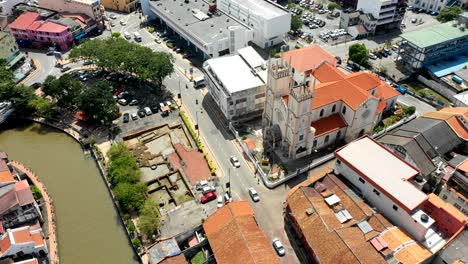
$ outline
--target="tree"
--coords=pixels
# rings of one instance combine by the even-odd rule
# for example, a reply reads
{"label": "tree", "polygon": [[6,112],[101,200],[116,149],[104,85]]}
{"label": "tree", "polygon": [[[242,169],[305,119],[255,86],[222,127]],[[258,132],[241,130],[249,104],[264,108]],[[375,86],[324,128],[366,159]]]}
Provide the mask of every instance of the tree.
{"label": "tree", "polygon": [[102,124],[107,125],[111,124],[113,118],[118,111],[118,108],[112,95],[112,91],[108,83],[104,81],[98,81],[91,86],[82,93],[79,97],[78,102],[78,106],[88,117],[92,121],[98,122]]}
{"label": "tree", "polygon": [[34,89],[28,86],[22,85],[17,85],[13,82],[8,81],[0,83],[0,99],[3,100],[10,101],[14,107],[17,114],[22,115],[28,115],[32,113],[34,109],[31,107],[30,102],[36,97],[34,93]]}
{"label": "tree", "polygon": [[117,38],[121,37],[121,33],[119,32],[113,32],[112,35],[113,38]]}
{"label": "tree", "polygon": [[453,5],[455,6],[449,7],[447,7],[442,9],[437,17],[437,20],[443,23],[446,22],[451,21],[455,19],[462,13],[462,9],[460,7]]}
{"label": "tree", "polygon": [[364,44],[355,43],[349,47],[349,59],[354,62],[358,64],[363,66],[367,66],[368,52],[368,51]]}
{"label": "tree", "polygon": [[382,67],[381,66],[379,70],[382,75],[385,75],[387,72],[387,68],[383,66]]}
{"label": "tree", "polygon": [[145,203],[147,187],[143,183],[133,184],[123,182],[125,183],[119,183],[114,189],[114,194],[121,207],[124,212],[130,212],[134,210],[139,210],[143,205]]}
{"label": "tree", "polygon": [[79,97],[85,89],[84,85],[78,80],[69,74],[64,74],[58,79],[55,77],[49,75],[46,79],[43,84],[42,90],[44,94],[51,97],[55,99],[58,105],[63,106],[73,106],[77,105]]}
{"label": "tree", "polygon": [[291,18],[291,30],[296,31],[302,28],[303,24],[303,22],[300,16],[294,15]]}
{"label": "tree", "polygon": [[29,102],[29,107],[33,109],[38,116],[46,118],[50,118],[51,117],[53,112],[54,104],[45,98],[36,96],[36,97]]}
{"label": "tree", "polygon": [[337,8],[339,7],[339,5],[335,3],[331,2],[332,3],[329,3],[327,7],[329,11],[330,9],[331,13],[333,11]]}
{"label": "tree", "polygon": [[160,224],[159,221],[159,214],[157,209],[156,204],[153,200],[149,199],[147,199],[144,204],[140,210],[138,226],[140,231],[144,234],[149,237],[156,233]]}
{"label": "tree", "polygon": [[30,189],[31,191],[35,200],[38,200],[42,198],[42,195],[40,191],[36,186],[32,185],[31,184]]}

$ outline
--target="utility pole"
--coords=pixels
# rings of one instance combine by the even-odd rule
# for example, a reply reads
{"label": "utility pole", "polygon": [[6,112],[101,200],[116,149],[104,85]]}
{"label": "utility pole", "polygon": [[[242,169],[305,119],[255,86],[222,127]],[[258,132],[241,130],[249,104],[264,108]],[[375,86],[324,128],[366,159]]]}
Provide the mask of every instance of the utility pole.
{"label": "utility pole", "polygon": [[196,112],[196,117],[197,129],[197,133],[198,139],[200,137],[199,134],[200,134],[199,130],[200,131],[198,119],[198,109]]}
{"label": "utility pole", "polygon": [[181,83],[179,82],[181,82],[180,78],[178,82],[179,88],[179,93],[178,98],[180,99],[180,103],[182,106],[182,100],[181,87]]}
{"label": "utility pole", "polygon": [[228,170],[229,180],[229,196],[232,197],[231,188],[231,168],[230,166]]}

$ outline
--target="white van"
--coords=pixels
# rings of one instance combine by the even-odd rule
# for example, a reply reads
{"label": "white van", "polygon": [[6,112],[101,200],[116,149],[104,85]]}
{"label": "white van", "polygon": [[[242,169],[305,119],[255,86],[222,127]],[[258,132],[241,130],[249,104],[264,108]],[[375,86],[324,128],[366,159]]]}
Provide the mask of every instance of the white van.
{"label": "white van", "polygon": [[125,38],[129,40],[130,38],[131,40],[131,36],[130,33],[126,32],[123,33],[123,34]]}
{"label": "white van", "polygon": [[194,88],[197,88],[205,86],[205,83],[204,76],[200,76],[200,77],[195,78],[193,84]]}
{"label": "white van", "polygon": [[142,40],[141,36],[139,32],[134,32],[134,37],[135,41],[139,42],[143,41]]}

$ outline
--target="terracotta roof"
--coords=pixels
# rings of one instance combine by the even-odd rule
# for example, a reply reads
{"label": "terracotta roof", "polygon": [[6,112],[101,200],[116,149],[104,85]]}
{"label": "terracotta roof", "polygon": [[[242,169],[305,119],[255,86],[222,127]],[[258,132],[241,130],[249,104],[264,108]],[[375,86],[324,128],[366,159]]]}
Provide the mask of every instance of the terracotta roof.
{"label": "terracotta roof", "polygon": [[281,58],[282,57],[285,61],[290,62],[291,66],[297,71],[301,72],[305,72],[313,70],[323,62],[327,61],[333,65],[336,63],[336,59],[330,54],[326,51],[320,47],[316,45],[313,45],[299,49],[292,50],[282,54]]}
{"label": "terracotta roof", "polygon": [[468,173],[468,159],[466,159],[463,163],[458,166],[457,169],[462,171],[466,173]]}
{"label": "terracotta roof", "polygon": [[316,109],[324,106],[341,100],[352,109],[355,110],[359,107],[359,105],[367,101],[371,96],[368,92],[358,88],[356,86],[345,80],[341,80],[343,81],[338,81],[326,83],[321,83],[317,85],[315,90],[314,99],[312,103],[312,109]]}
{"label": "terracotta roof", "polygon": [[204,229],[217,263],[222,264],[240,263],[247,264],[253,263],[258,264],[264,263],[269,264],[279,263],[278,257],[274,251],[272,246],[264,233],[257,224],[255,219],[253,210],[247,201],[236,201],[225,205],[210,216],[206,220],[203,224]]}
{"label": "terracotta roof", "polygon": [[[333,174],[327,174],[325,171],[313,176],[315,182],[319,181],[326,186],[326,191],[320,193],[312,187],[314,182],[307,181],[288,193],[287,200],[287,206],[290,211],[290,216],[294,218],[303,235],[308,247],[310,247],[321,263],[360,263],[387,263],[379,252],[375,250],[369,241],[371,237],[366,235],[357,227],[357,223],[367,219],[369,224],[373,230],[385,230],[388,226],[384,225],[389,221],[382,222],[377,215],[372,216],[372,210],[362,201],[356,202],[357,199],[353,199],[347,194],[352,191]],[[339,208],[345,208],[350,214],[354,218],[341,224],[334,213]],[[325,192],[327,195],[334,194],[340,199],[340,204],[333,209],[326,203],[323,196]],[[306,210],[312,208],[313,212],[311,215],[306,214]],[[379,231],[376,231],[373,236],[377,235]]]}
{"label": "terracotta roof", "polygon": [[[394,256],[403,263],[419,263],[428,258],[432,256],[432,253],[419,243],[417,242],[401,248]],[[400,228],[393,228],[379,236],[388,244],[388,248],[393,251],[405,243],[409,242],[414,241],[407,233]]]}
{"label": "terracotta roof", "polygon": [[[447,123],[451,128],[457,135],[459,137],[465,140],[468,140],[468,131],[465,127],[465,125],[461,122],[457,116],[453,116],[447,120],[446,121]],[[466,119],[466,122],[468,122],[468,119]]]}
{"label": "terracotta roof", "polygon": [[0,159],[0,171],[9,171],[9,169],[6,162],[2,159]]}
{"label": "terracotta roof", "polygon": [[11,242],[10,238],[8,234],[5,234],[3,238],[0,241],[0,256],[11,247]]}
{"label": "terracotta roof", "polygon": [[467,221],[468,217],[463,214],[460,210],[456,209],[453,205],[444,201],[439,197],[433,193],[429,193],[431,194],[428,194],[428,198],[427,202],[428,202],[433,205],[437,208],[440,208],[451,215],[460,222],[463,223]]}
{"label": "terracotta roof", "polygon": [[468,119],[468,107],[457,107],[453,108],[444,108],[440,110],[441,112],[450,113],[458,115],[463,115],[464,118]]}
{"label": "terracotta roof", "polygon": [[370,74],[366,72],[356,72],[350,74],[346,76],[346,79],[351,83],[360,88],[364,90],[369,90],[378,87],[381,83],[381,81],[376,75]]}
{"label": "terracotta roof", "polygon": [[176,152],[179,157],[185,164],[181,167],[191,183],[193,185],[202,180],[208,179],[212,175],[203,154],[195,149],[188,150],[181,144],[179,143],[174,145]]}
{"label": "terracotta roof", "polygon": [[15,244],[19,244],[31,242],[33,241],[29,228],[28,229],[24,229],[18,230],[13,231],[12,233],[14,240]]}
{"label": "terracotta roof", "polygon": [[160,264],[186,264],[187,262],[186,258],[185,258],[184,254],[179,254],[179,255],[171,257],[166,258],[163,260],[158,263]]}
{"label": "terracotta roof", "polygon": [[387,106],[386,102],[382,100],[382,101],[379,102],[377,109],[377,113],[379,113],[379,114],[383,112],[383,111],[386,107]]}
{"label": "terracotta roof", "polygon": [[0,171],[0,183],[14,182],[14,179],[10,171]]}
{"label": "terracotta roof", "polygon": [[15,262],[15,264],[39,264],[38,260],[36,258],[32,258],[34,259],[24,260],[19,262]]}
{"label": "terracotta roof", "polygon": [[316,129],[315,133],[315,137],[319,137],[323,135],[327,134],[340,129],[346,126],[346,124],[339,114],[334,114],[327,117],[323,118],[311,123],[311,127],[313,127]]}
{"label": "terracotta roof", "polygon": [[375,94],[375,96],[385,100],[395,97],[399,96],[400,94],[398,91],[383,81],[380,80],[380,85],[379,85]]}
{"label": "terracotta roof", "polygon": [[254,150],[256,147],[255,140],[251,138],[246,138],[248,139],[243,140],[249,150]]}
{"label": "terracotta roof", "polygon": [[17,195],[18,200],[20,205],[23,206],[25,205],[34,203],[34,201],[35,201],[31,191],[28,183],[27,180],[23,180],[15,183],[15,188]]}
{"label": "terracotta roof", "polygon": [[64,26],[60,24],[48,21],[48,22],[43,23],[37,30],[37,31],[55,33],[60,33],[67,30],[69,28],[66,26]]}
{"label": "terracotta roof", "polygon": [[42,232],[38,232],[31,234],[31,237],[34,242],[36,246],[39,246],[44,244],[44,239],[41,233]]}
{"label": "terracotta roof", "polygon": [[453,116],[452,114],[444,112],[436,111],[432,111],[434,112],[428,112],[421,115],[423,117],[435,119],[442,120],[446,120]]}
{"label": "terracotta roof", "polygon": [[317,80],[321,82],[322,83],[336,81],[342,80],[345,76],[345,74],[341,71],[336,69],[336,67],[328,63],[324,63],[321,65],[315,70],[314,70],[313,74]]}
{"label": "terracotta roof", "polygon": [[35,12],[28,12],[21,14],[18,18],[8,25],[9,28],[22,30],[26,30],[39,16],[39,14]]}

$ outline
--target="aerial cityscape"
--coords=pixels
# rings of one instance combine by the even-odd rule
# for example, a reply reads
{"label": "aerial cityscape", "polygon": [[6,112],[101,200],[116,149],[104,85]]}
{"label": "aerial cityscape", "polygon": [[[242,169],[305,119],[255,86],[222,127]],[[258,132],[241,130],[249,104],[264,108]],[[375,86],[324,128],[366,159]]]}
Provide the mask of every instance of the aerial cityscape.
{"label": "aerial cityscape", "polygon": [[0,264],[116,264],[203,264],[271,263],[365,264],[387,263],[468,264],[468,0],[23,0],[0,0]]}

